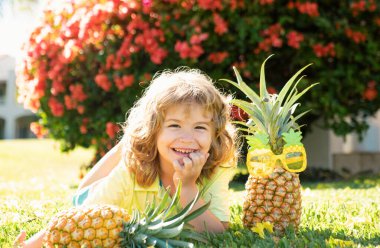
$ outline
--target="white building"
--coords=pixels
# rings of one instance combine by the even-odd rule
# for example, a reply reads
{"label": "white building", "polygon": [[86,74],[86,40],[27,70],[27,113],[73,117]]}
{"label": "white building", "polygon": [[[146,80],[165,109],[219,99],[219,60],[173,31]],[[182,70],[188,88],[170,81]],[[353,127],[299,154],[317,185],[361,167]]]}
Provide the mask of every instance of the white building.
{"label": "white building", "polygon": [[308,154],[308,166],[333,170],[343,175],[349,175],[366,172],[380,173],[380,110],[374,117],[368,118],[369,129],[364,136],[361,142],[356,134],[347,135],[345,140],[341,137],[336,136],[331,130],[325,130],[314,126],[311,133],[308,134],[303,141]]}
{"label": "white building", "polygon": [[35,115],[31,111],[24,109],[22,105],[17,102],[17,93],[15,81],[15,59],[9,56],[5,55],[0,55],[0,139],[6,139],[29,138],[35,137],[33,133],[30,130],[30,123],[36,120]]}

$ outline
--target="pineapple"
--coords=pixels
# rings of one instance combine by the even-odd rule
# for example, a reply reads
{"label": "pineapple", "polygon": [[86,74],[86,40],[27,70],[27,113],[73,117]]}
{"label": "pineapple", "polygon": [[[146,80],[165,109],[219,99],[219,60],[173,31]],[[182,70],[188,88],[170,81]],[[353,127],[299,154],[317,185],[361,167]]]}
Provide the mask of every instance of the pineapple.
{"label": "pineapple", "polygon": [[266,88],[265,75],[265,60],[261,67],[260,80],[260,95],[256,94],[251,88],[244,83],[238,71],[234,68],[237,79],[237,83],[229,80],[225,80],[244,92],[251,102],[237,99],[232,100],[232,104],[242,109],[250,116],[247,123],[239,121],[235,122],[246,127],[240,129],[247,132],[247,141],[250,147],[247,156],[247,166],[250,174],[245,186],[246,192],[243,208],[243,225],[249,228],[254,227],[257,223],[270,222],[273,226],[276,233],[282,234],[287,226],[292,225],[297,229],[300,223],[301,209],[301,187],[299,177],[297,173],[292,172],[294,168],[306,168],[306,154],[301,141],[302,137],[300,131],[293,131],[299,129],[296,121],[308,111],[302,113],[294,117],[293,113],[298,105],[297,100],[311,88],[314,84],[299,92],[295,89],[302,77],[295,82],[300,73],[310,65],[307,65],[295,74],[285,85],[279,94],[269,94]]}
{"label": "pineapple", "polygon": [[186,226],[187,222],[201,214],[206,210],[210,203],[208,203],[190,213],[192,208],[199,197],[200,193],[196,196],[194,200],[178,213],[173,216],[173,212],[177,207],[179,200],[180,188],[179,186],[172,200],[170,203],[167,191],[157,207],[153,203],[149,205],[142,215],[136,209],[131,216],[126,210],[115,206],[107,205],[96,205],[77,207],[61,212],[54,217],[50,222],[45,233],[44,242],[45,247],[137,247],[193,247],[192,243],[179,240],[181,238],[186,238],[206,242],[201,234],[196,233]]}

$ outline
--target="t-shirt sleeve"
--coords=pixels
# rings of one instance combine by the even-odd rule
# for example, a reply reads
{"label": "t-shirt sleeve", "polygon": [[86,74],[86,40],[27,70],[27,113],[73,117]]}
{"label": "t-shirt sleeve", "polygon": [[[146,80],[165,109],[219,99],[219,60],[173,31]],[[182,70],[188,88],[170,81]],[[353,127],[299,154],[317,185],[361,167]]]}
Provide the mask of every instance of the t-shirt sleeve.
{"label": "t-shirt sleeve", "polygon": [[79,205],[83,204],[87,205],[94,204],[109,204],[118,206],[125,207],[129,205],[132,198],[131,194],[132,190],[127,189],[131,189],[133,182],[130,173],[122,160],[118,165],[111,171],[109,175],[97,182],[82,190],[77,194],[79,199],[78,204]]}
{"label": "t-shirt sleeve", "polygon": [[229,194],[229,183],[233,176],[236,168],[231,167],[225,168],[227,167],[220,167],[212,178],[206,183],[204,187],[206,190],[202,198],[207,202],[211,199],[211,203],[209,209],[220,221],[227,222],[229,221],[230,212],[229,211],[229,201],[230,203]]}

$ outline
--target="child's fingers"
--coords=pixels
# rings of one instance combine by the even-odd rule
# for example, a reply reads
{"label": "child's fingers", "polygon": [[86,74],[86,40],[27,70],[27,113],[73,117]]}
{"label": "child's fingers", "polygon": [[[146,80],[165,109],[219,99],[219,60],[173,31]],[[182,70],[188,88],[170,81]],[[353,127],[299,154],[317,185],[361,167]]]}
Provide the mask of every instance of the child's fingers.
{"label": "child's fingers", "polygon": [[192,153],[189,155],[191,159],[193,162],[193,167],[195,167],[195,169],[201,169],[203,166],[205,162],[204,158],[203,160],[203,156],[202,154],[198,152],[199,153]]}
{"label": "child's fingers", "polygon": [[182,167],[179,161],[178,160],[174,160],[173,162],[173,166],[176,171],[177,171],[181,170],[181,166]]}
{"label": "child's fingers", "polygon": [[184,165],[184,169],[187,170],[191,170],[193,166],[193,162],[190,158],[186,157],[183,158]]}

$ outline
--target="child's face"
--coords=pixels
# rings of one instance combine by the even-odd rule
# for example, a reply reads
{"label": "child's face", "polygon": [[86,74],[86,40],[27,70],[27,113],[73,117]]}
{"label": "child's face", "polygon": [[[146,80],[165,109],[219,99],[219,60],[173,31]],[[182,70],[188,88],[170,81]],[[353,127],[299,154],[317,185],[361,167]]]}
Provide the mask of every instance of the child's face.
{"label": "child's face", "polygon": [[214,127],[212,123],[212,114],[204,110],[202,106],[196,103],[191,104],[180,104],[172,106],[167,109],[165,118],[161,128],[157,136],[157,145],[161,169],[169,169],[173,167],[173,161],[178,160],[182,165],[183,163],[182,159],[185,157],[189,157],[190,153],[198,153],[207,154],[211,146],[212,136],[214,132]]}

